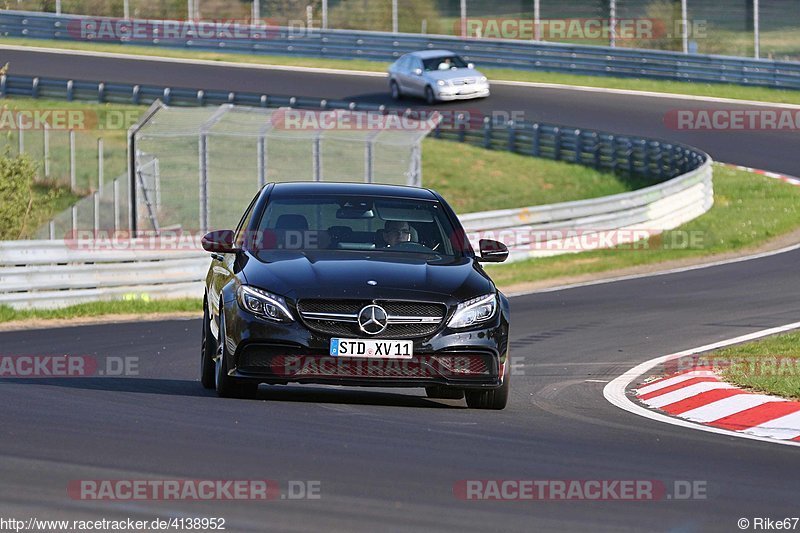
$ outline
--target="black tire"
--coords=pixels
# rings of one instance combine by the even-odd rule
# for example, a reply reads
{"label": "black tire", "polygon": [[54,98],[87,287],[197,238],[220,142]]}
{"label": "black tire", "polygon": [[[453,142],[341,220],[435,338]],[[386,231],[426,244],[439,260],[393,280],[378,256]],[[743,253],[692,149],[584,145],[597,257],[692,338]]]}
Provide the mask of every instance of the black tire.
{"label": "black tire", "polygon": [[391,95],[392,99],[396,101],[401,100],[403,96],[398,83],[393,79],[390,83],[390,87]]}
{"label": "black tire", "polygon": [[201,384],[205,389],[215,389],[215,375],[216,371],[214,358],[217,347],[212,334],[210,317],[208,311],[207,303],[204,300],[204,307],[201,348]]}
{"label": "black tire", "polygon": [[220,324],[218,336],[217,359],[215,363],[215,385],[216,391],[219,397],[228,398],[252,399],[257,395],[258,383],[243,382],[229,376],[226,370],[226,357],[228,356],[225,343],[225,325],[223,313],[220,311]]}
{"label": "black tire", "polygon": [[464,390],[443,386],[429,386],[425,388],[427,398],[435,399],[448,399],[459,400],[464,398]]}
{"label": "black tire", "polygon": [[427,104],[432,105],[436,103],[437,102],[434,91],[433,90],[430,86],[426,86],[425,91],[425,100]]}
{"label": "black tire", "polygon": [[507,404],[510,390],[510,386],[509,367],[510,363],[507,358],[505,367],[503,383],[500,388],[487,390],[466,390],[465,395],[467,406],[473,409],[480,409],[501,410],[505,408]]}

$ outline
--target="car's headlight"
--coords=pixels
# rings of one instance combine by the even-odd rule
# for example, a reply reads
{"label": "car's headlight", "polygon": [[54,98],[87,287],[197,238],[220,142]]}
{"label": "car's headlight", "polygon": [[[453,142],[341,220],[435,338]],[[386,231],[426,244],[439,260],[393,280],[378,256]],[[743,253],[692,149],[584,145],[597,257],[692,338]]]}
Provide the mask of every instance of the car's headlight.
{"label": "car's headlight", "polygon": [[495,315],[497,304],[497,299],[495,294],[488,294],[459,303],[457,308],[454,314],[448,323],[448,327],[453,328],[461,328],[466,327],[490,320]]}
{"label": "car's headlight", "polygon": [[262,318],[274,321],[282,322],[293,321],[293,317],[287,306],[283,297],[249,286],[241,285],[237,291],[237,298],[240,306],[244,309]]}
{"label": "car's headlight", "polygon": [[480,78],[480,81],[483,82],[488,82],[487,77],[484,76]]}
{"label": "car's headlight", "polygon": [[447,83],[443,80],[438,80],[437,83],[438,86],[445,86],[446,84]]}

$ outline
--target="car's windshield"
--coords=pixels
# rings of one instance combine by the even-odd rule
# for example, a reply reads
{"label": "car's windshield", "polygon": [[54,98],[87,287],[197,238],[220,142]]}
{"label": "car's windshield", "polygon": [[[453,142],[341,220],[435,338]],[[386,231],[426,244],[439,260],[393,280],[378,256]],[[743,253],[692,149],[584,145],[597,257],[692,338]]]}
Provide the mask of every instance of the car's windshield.
{"label": "car's windshield", "polygon": [[456,256],[463,255],[455,229],[440,204],[434,201],[385,197],[319,196],[270,199],[259,223],[258,238],[249,244],[256,249],[305,251],[328,250],[340,250],[402,252]]}
{"label": "car's windshield", "polygon": [[458,68],[467,68],[467,63],[460,57],[456,55],[451,55],[447,56],[443,56],[425,59],[423,61],[424,70],[427,71],[448,70]]}

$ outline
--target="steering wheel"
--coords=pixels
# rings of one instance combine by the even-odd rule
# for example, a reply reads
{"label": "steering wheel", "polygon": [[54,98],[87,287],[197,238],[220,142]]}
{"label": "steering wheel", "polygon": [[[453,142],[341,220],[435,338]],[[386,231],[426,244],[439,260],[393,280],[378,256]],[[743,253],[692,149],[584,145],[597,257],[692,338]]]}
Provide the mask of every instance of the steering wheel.
{"label": "steering wheel", "polygon": [[426,246],[419,243],[410,241],[402,242],[397,244],[389,247],[394,250],[405,251],[431,252],[432,250]]}

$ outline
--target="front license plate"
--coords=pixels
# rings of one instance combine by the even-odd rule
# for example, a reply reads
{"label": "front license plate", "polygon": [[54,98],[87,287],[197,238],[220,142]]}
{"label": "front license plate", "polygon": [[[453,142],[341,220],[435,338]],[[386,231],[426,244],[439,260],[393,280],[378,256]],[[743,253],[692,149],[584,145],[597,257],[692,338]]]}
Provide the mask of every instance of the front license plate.
{"label": "front license plate", "polygon": [[372,358],[409,359],[413,356],[413,341],[387,340],[355,339],[331,338],[329,356],[339,357],[337,356]]}

